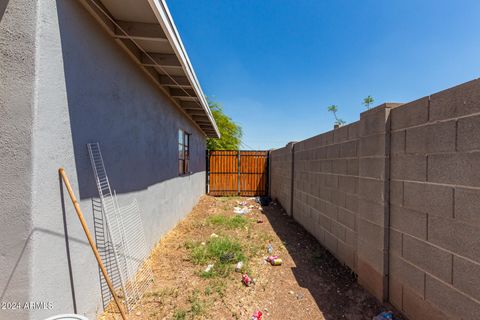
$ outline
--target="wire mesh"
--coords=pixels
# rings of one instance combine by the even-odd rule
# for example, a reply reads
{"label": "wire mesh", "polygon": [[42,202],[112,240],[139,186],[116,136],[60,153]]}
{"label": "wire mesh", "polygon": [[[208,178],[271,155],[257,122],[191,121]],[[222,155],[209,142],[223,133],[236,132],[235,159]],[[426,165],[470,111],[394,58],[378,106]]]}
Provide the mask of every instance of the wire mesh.
{"label": "wire mesh", "polygon": [[108,234],[111,239],[111,252],[118,267],[119,271],[119,276],[126,306],[129,311],[133,309],[146,291],[153,282],[153,273],[150,264],[148,260],[149,252],[146,241],[139,208],[136,199],[129,205],[122,207],[118,205],[116,194],[112,193],[100,148],[99,143],[91,143],[87,145],[101,203],[103,214],[105,218]]}

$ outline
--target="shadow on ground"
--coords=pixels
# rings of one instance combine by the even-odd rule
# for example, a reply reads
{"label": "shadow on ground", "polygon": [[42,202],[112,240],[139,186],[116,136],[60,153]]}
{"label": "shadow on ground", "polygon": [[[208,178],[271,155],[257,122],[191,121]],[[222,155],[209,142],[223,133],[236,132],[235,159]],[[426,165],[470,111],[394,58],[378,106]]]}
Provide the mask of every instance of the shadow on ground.
{"label": "shadow on ground", "polygon": [[[263,205],[263,212],[271,224],[275,232],[282,241],[294,261],[295,265],[292,271],[299,285],[309,290],[317,305],[327,320],[340,319],[361,320],[366,319],[370,320],[376,315],[383,311],[394,311],[393,307],[387,304],[381,304],[371,295],[358,285],[355,274],[347,267],[343,265],[333,256],[311,235],[300,225],[287,215],[278,204]],[[397,312],[394,319],[404,319]]]}

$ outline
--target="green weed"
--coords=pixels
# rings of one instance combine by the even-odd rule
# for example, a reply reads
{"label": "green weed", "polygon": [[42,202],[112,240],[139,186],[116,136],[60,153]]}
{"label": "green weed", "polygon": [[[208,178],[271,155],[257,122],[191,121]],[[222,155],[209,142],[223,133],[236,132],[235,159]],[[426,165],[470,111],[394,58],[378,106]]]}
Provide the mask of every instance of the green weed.
{"label": "green weed", "polygon": [[227,237],[220,237],[216,238],[213,238],[207,241],[205,245],[195,243],[190,246],[190,260],[197,265],[205,265],[212,262],[214,266],[210,272],[201,272],[200,276],[204,278],[210,278],[218,276],[226,277],[233,269],[233,264],[235,264],[239,261],[247,261],[241,245],[237,240]]}
{"label": "green weed", "polygon": [[249,219],[243,216],[237,215],[233,216],[217,215],[213,215],[207,218],[207,223],[211,224],[211,225],[224,227],[230,229],[244,228],[246,226],[250,223]]}

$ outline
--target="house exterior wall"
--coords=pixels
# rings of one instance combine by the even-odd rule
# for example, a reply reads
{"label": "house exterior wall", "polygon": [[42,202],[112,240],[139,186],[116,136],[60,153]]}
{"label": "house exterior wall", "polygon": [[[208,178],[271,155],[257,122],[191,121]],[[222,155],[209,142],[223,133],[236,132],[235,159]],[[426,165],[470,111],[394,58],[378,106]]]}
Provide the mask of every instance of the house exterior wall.
{"label": "house exterior wall", "polygon": [[[362,113],[358,122],[340,128],[271,152],[271,173],[272,197],[279,199],[281,204],[293,202],[293,217],[321,242],[334,255],[358,274],[359,282],[380,300],[388,300],[410,319],[477,319],[480,312],[480,281],[478,275],[480,268],[479,241],[480,227],[478,213],[480,202],[479,150],[480,112],[480,79],[404,104],[385,104]],[[293,153],[293,193],[278,191],[290,188],[291,182],[286,179]]]}
{"label": "house exterior wall", "polygon": [[[10,0],[0,23],[0,41],[10,42],[1,46],[2,71],[1,80],[10,89],[1,94],[2,129],[7,133],[17,129],[18,135],[1,135],[2,156],[0,163],[2,199],[0,203],[2,224],[0,247],[2,251],[0,282],[3,301],[30,301],[51,303],[52,308],[44,310],[0,311],[0,318],[6,316],[17,319],[43,319],[54,314],[78,312],[93,319],[101,310],[100,279],[96,262],[66,192],[59,181],[57,169],[64,166],[78,198],[91,232],[94,232],[91,199],[98,197],[86,145],[90,142],[100,142],[111,187],[116,191],[121,207],[136,198],[140,208],[148,244],[151,249],[166,232],[188,213],[205,190],[205,136],[133,62],[77,1],[63,1],[45,0],[27,4],[19,0]],[[190,175],[178,177],[178,128],[191,133]],[[20,52],[20,57],[7,51]]]}

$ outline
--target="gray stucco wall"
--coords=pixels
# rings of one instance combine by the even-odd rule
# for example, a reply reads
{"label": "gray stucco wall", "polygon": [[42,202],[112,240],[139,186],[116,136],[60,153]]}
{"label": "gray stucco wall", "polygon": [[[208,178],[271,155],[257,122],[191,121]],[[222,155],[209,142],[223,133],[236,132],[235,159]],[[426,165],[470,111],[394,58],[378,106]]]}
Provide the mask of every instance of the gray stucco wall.
{"label": "gray stucco wall", "polygon": [[[57,171],[59,167],[64,167],[76,192],[90,228],[93,232],[91,201],[97,194],[86,146],[87,142],[100,142],[112,188],[116,190],[121,205],[128,204],[136,197],[141,209],[148,243],[151,247],[171,228],[189,212],[205,189],[205,139],[203,134],[143,73],[103,30],[77,1],[46,0],[35,2],[38,8],[12,0],[8,5],[0,26],[9,21],[31,21],[24,26],[32,37],[30,47],[21,50],[29,64],[15,63],[12,56],[2,55],[2,63],[12,64],[10,71],[0,79],[13,88],[1,94],[2,130],[4,123],[22,131],[20,137],[1,134],[0,141],[2,147],[0,191],[10,193],[0,201],[2,228],[9,230],[13,227],[15,243],[7,243],[2,229],[1,238],[0,285],[2,291],[23,246],[28,247],[18,268],[24,268],[20,279],[12,278],[6,292],[19,301],[44,301],[53,303],[53,310],[19,311],[13,312],[15,319],[41,319],[56,314],[76,311],[92,318],[101,310],[98,268],[66,192],[63,199]],[[179,178],[177,166],[177,135],[179,127],[192,133],[190,175]],[[21,90],[9,75],[20,72],[22,68],[33,69]],[[22,40],[19,35],[14,35],[10,45],[16,50]],[[30,7],[27,12],[14,11],[10,8]],[[18,91],[25,95],[25,102],[17,99]],[[1,32],[0,39],[12,35],[8,32]],[[22,109],[9,104],[9,100],[21,105]],[[12,146],[25,149],[17,152]],[[28,83],[33,87],[28,91]]]}
{"label": "gray stucco wall", "polygon": [[[31,245],[30,240],[32,227],[31,218],[31,180],[32,176],[31,153],[34,83],[35,33],[35,19],[15,19],[20,16],[35,16],[37,8],[27,0],[15,0],[7,1],[1,0],[0,5],[0,238],[0,302],[29,301],[29,293],[31,254]],[[16,312],[0,309],[0,319],[15,319]]]}

